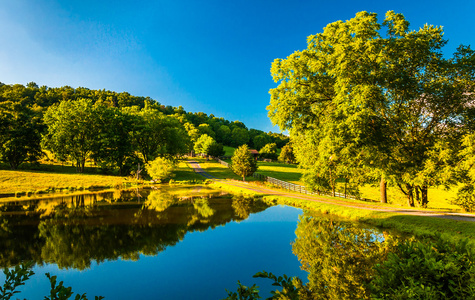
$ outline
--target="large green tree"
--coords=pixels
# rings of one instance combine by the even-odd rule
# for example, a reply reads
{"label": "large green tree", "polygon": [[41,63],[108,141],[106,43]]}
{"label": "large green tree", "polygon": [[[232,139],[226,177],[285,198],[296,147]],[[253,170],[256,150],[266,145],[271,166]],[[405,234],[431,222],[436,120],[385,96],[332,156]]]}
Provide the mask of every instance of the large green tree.
{"label": "large green tree", "polygon": [[169,158],[186,153],[189,149],[190,143],[190,138],[184,126],[177,119],[172,116],[167,116],[155,109],[146,108],[139,110],[136,108],[131,108],[126,111],[134,117],[134,129],[130,132],[134,147],[141,155],[145,164],[159,156]]}
{"label": "large green tree", "polygon": [[11,169],[17,169],[20,164],[26,161],[36,161],[37,158],[42,155],[40,144],[43,127],[41,117],[41,112],[36,108],[31,108],[25,104],[27,103],[8,101],[0,102],[0,161],[8,163]]}
{"label": "large green tree", "polygon": [[93,158],[104,167],[111,168],[117,167],[120,175],[127,175],[134,164],[136,166],[137,158],[130,133],[133,129],[133,123],[134,119],[130,115],[125,113],[120,109],[116,107],[111,107],[102,105],[96,102],[95,107],[96,114],[97,132],[96,141]]}
{"label": "large green tree", "polygon": [[[469,104],[475,98],[474,73],[474,52],[468,47],[460,46],[452,58],[443,58],[442,49],[445,44],[442,28],[426,25],[418,30],[410,31],[408,22],[402,15],[389,11],[381,24],[374,13],[361,12],[346,22],[340,21],[327,25],[323,32],[309,37],[307,50],[295,52],[286,59],[276,59],[272,65],[272,76],[279,86],[270,90],[272,103],[268,106],[270,119],[283,130],[288,130],[292,139],[306,144],[306,154],[295,149],[297,161],[316,178],[327,180],[336,173],[363,174],[364,168],[370,168],[400,188],[407,196],[408,204],[414,206],[414,198],[424,207],[427,203],[427,187],[443,182],[438,171],[443,168],[443,162],[433,158],[442,140],[457,140],[465,131],[469,130],[466,110],[474,110]],[[436,163],[431,172],[427,173],[427,165]],[[314,157],[308,157],[308,153],[315,153]]]}
{"label": "large green tree", "polygon": [[69,159],[75,162],[78,172],[84,172],[84,168],[86,159],[90,158],[96,148],[98,131],[94,107],[91,100],[85,99],[79,99],[77,100],[63,101],[58,104],[49,107],[44,116],[44,121],[47,126],[47,130],[42,141],[44,148],[51,151],[61,160]]}
{"label": "large green tree", "polygon": [[259,150],[259,156],[263,158],[269,159],[276,160],[278,156],[277,155],[277,147],[275,143],[269,143],[267,144]]}

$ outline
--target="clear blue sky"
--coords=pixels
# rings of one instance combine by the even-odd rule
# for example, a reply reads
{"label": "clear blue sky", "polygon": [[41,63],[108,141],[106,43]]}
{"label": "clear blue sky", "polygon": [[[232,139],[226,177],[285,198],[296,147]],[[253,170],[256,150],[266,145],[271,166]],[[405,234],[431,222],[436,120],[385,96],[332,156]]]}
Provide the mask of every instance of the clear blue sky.
{"label": "clear blue sky", "polygon": [[0,82],[9,84],[35,82],[41,86],[57,87],[66,85],[110,90],[119,92],[126,91],[133,95],[151,97],[166,105],[183,106],[186,111],[196,112],[201,111],[231,120],[239,120],[251,128],[276,131],[267,117],[266,107],[270,102],[269,89],[276,86],[270,75],[271,62],[276,58],[285,58],[293,52],[306,48],[306,37],[321,31],[326,24],[339,20],[349,20],[359,11],[377,12],[381,21],[388,10],[404,14],[411,24],[411,29],[417,29],[425,24],[442,25],[449,43],[445,52],[450,55],[460,43],[475,46],[475,0],[433,1],[305,1],[252,0],[226,1],[188,0],[160,1],[84,0],[80,1],[16,0],[0,0]]}

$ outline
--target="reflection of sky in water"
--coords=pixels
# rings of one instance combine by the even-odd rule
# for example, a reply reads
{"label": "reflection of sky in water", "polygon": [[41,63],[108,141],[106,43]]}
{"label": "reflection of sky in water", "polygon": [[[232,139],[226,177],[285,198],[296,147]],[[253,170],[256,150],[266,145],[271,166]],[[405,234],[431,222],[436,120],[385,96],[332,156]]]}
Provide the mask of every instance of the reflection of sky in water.
{"label": "reflection of sky in water", "polygon": [[[300,270],[297,257],[292,254],[291,242],[295,239],[295,231],[301,210],[289,207],[276,206],[259,213],[250,215],[249,219],[239,222],[234,222],[201,232],[188,232],[182,241],[153,256],[140,255],[139,261],[124,260],[108,261],[100,264],[92,263],[91,268],[82,271],[70,270],[60,270],[54,265],[33,268],[36,274],[26,283],[18,297],[38,300],[49,293],[49,284],[44,273],[48,272],[58,276],[58,281],[64,281],[66,286],[72,286],[75,293],[86,293],[90,300],[94,295],[101,295],[109,299],[220,299],[226,296],[225,289],[236,291],[238,279],[245,285],[256,283],[261,287],[260,291],[271,291],[270,280],[251,278],[255,273],[264,270],[277,274],[286,274],[306,278],[306,273]],[[5,280],[2,273],[0,280]],[[270,294],[262,293],[264,297]]]}

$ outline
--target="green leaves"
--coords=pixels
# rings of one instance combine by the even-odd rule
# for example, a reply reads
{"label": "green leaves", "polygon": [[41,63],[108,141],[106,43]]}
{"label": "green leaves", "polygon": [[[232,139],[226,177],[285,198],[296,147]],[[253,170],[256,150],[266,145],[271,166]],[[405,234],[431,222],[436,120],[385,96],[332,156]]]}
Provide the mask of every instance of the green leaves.
{"label": "green leaves", "polygon": [[152,177],[152,179],[156,180],[159,182],[161,182],[173,176],[173,172],[176,167],[176,166],[175,162],[169,159],[165,158],[157,157],[156,159],[146,165],[146,169],[148,174]]}
{"label": "green leaves", "polygon": [[[6,276],[6,279],[3,287],[0,287],[0,299],[4,300],[8,300],[14,295],[21,292],[15,290],[18,286],[25,285],[25,283],[31,276],[35,274],[30,268],[32,267],[32,263],[28,263],[15,266],[15,268],[11,269],[4,269],[3,271]],[[65,300],[69,299],[73,294],[71,287],[65,287],[62,280],[57,284],[57,276],[51,276],[49,272],[44,275],[46,275],[50,282],[50,295],[44,297],[45,300]],[[75,300],[88,300],[85,293],[81,295],[76,293]],[[95,300],[100,300],[105,298],[101,296],[95,296]]]}
{"label": "green leaves", "polygon": [[[472,104],[475,99],[475,52],[466,47],[460,47],[452,59],[445,59],[440,52],[446,43],[441,27],[427,25],[415,31],[409,31],[409,22],[401,15],[389,10],[383,23],[379,23],[375,13],[359,12],[353,19],[328,24],[323,32],[309,37],[307,49],[295,52],[285,59],[275,59],[270,72],[278,86],[270,90],[271,98],[268,108],[271,121],[283,130],[289,130],[294,145],[297,160],[303,168],[308,170],[310,184],[313,178],[327,181],[331,187],[334,177],[359,178],[365,168],[384,174],[392,184],[401,186],[410,199],[418,197],[417,191],[444,180],[442,171],[452,160],[446,158],[444,162],[435,156],[441,145],[452,145],[463,133],[474,130]],[[337,156],[337,161],[329,162],[328,157]],[[427,205],[427,198],[420,202]],[[387,35],[381,31],[386,27]]]}
{"label": "green leaves", "polygon": [[232,168],[233,172],[239,176],[243,177],[243,181],[245,181],[245,176],[249,176],[253,174],[257,169],[257,164],[255,159],[249,150],[248,145],[242,145],[234,151],[231,168]]}
{"label": "green leaves", "polygon": [[227,294],[228,292],[228,297],[227,297],[222,300],[250,300],[261,299],[258,288],[255,284],[250,287],[245,286],[240,283],[240,281],[238,281],[238,287],[237,292],[231,292],[226,289]]}
{"label": "green leaves", "polygon": [[3,271],[6,277],[3,287],[0,287],[0,299],[8,300],[15,294],[19,293],[19,291],[14,290],[18,287],[24,285],[27,280],[33,275],[35,274],[30,268],[33,263],[24,264],[15,266],[15,268],[11,269],[4,268]]}
{"label": "green leaves", "polygon": [[372,296],[378,299],[394,299],[395,295],[399,299],[474,299],[475,285],[475,272],[473,248],[465,241],[461,241],[454,245],[439,238],[434,241],[416,241],[410,240],[401,242],[394,253],[390,253],[385,261],[375,267],[376,273],[370,285]]}

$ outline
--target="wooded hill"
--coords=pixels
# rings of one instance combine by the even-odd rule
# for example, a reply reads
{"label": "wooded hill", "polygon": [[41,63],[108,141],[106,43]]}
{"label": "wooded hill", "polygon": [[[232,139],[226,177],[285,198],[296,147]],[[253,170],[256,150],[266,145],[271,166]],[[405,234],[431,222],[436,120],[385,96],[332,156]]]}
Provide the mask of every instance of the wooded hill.
{"label": "wooded hill", "polygon": [[35,162],[44,155],[44,149],[52,152],[57,160],[74,162],[79,172],[84,172],[85,160],[92,160],[103,169],[116,170],[122,175],[128,174],[137,163],[146,163],[158,157],[171,157],[190,152],[194,144],[201,136],[206,134],[222,145],[235,147],[246,144],[253,148],[259,149],[270,143],[276,143],[278,147],[282,147],[289,141],[285,135],[247,128],[241,121],[231,121],[201,112],[196,113],[186,112],[183,107],[166,106],[149,97],[133,96],[126,92],[119,93],[111,91],[65,86],[59,88],[39,87],[33,81],[24,86],[20,84],[8,85],[0,83],[0,161],[9,165],[11,169],[17,169],[23,162]]}

